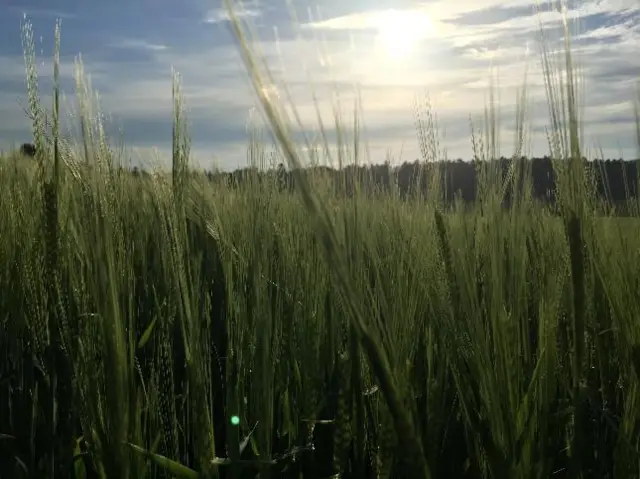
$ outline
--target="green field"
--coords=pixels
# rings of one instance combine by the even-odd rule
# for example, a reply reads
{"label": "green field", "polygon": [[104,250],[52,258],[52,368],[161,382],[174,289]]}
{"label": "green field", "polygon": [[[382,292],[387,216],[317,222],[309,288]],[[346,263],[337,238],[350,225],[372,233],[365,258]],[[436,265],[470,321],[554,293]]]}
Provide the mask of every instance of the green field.
{"label": "green field", "polygon": [[[445,211],[436,188],[430,199],[402,201],[394,196],[372,199],[363,194],[341,200],[321,178],[302,179],[295,194],[278,193],[275,183],[251,181],[238,189],[210,184],[202,174],[187,175],[188,140],[176,130],[173,174],[157,173],[143,180],[115,167],[115,156],[88,114],[80,116],[85,128],[75,156],[56,140],[54,107],[52,134],[45,135],[40,109],[34,123],[39,151],[34,163],[11,155],[0,162],[0,410],[0,477],[143,478],[147,477],[400,478],[628,478],[640,476],[640,222],[635,218],[603,218],[592,213],[596,207],[581,175],[576,124],[566,123],[570,145],[550,144],[560,172],[559,217],[536,205],[525,188],[509,211],[500,207],[502,186],[486,175],[482,198],[472,210]],[[299,159],[272,103],[262,99],[289,166],[299,166]],[[176,96],[176,125],[182,125],[180,100]],[[555,105],[570,117],[574,104]],[[255,75],[256,88],[265,78]]]}

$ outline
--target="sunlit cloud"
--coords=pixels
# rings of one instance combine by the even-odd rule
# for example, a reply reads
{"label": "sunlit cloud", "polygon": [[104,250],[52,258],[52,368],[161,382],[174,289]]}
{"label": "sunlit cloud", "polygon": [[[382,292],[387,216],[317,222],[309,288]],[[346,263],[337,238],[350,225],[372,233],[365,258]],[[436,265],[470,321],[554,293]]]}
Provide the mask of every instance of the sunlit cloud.
{"label": "sunlit cloud", "polygon": [[389,9],[381,11],[353,14],[316,22],[310,22],[302,25],[302,29],[331,30],[337,31],[339,30],[368,32],[373,34],[376,53],[383,53],[387,56],[396,59],[405,59],[417,49],[419,43],[437,34],[435,26],[429,15],[424,10],[401,10]]}

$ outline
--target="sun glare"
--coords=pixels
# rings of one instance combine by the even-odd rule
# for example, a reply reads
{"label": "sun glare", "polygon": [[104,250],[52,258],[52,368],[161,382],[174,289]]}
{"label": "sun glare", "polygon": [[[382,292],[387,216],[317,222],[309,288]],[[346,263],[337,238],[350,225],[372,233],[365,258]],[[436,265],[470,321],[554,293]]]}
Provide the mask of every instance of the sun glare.
{"label": "sun glare", "polygon": [[377,36],[376,40],[377,48],[388,57],[395,60],[404,60],[413,54],[416,50],[421,40],[433,32],[433,25],[425,12],[409,11],[401,11],[391,10],[380,14]]}

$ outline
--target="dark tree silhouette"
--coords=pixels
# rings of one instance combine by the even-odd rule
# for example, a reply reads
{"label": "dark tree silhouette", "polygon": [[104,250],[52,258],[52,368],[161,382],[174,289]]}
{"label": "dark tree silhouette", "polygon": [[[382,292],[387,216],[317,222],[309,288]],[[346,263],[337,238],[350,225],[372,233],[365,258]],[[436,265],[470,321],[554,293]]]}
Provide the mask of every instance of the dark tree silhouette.
{"label": "dark tree silhouette", "polygon": [[[437,181],[440,196],[446,205],[452,205],[456,202],[469,206],[475,203],[480,193],[479,188],[483,176],[488,173],[490,180],[505,182],[515,160],[520,174],[504,186],[503,206],[509,207],[517,200],[517,196],[526,185],[534,201],[548,205],[553,210],[556,204],[556,171],[551,157],[546,157],[512,159],[502,158],[489,162],[455,160],[436,162],[406,162],[398,166],[391,166],[389,162],[366,165],[349,165],[339,169],[318,165],[305,168],[300,173],[309,178],[322,178],[323,184],[327,183],[337,197],[350,197],[358,191],[372,197],[392,193],[403,199],[428,197],[433,179]],[[586,177],[596,198],[602,202],[601,211],[613,211],[618,215],[628,215],[633,213],[630,207],[638,198],[638,163],[640,159],[634,160],[610,159],[589,161],[583,159]],[[206,171],[205,176],[211,183],[235,188],[248,184],[266,184],[283,192],[293,193],[297,189],[294,172],[281,163],[271,170],[262,170],[255,167],[246,167],[230,172]],[[36,149],[33,144],[25,143],[20,148],[20,154],[30,157],[35,156]],[[149,179],[147,170],[136,167],[129,171],[133,176],[142,179]]]}
{"label": "dark tree silhouette", "polygon": [[[354,194],[356,188],[368,195],[393,192],[403,199],[418,196],[424,197],[428,193],[430,179],[435,175],[440,185],[440,194],[447,205],[457,200],[468,206],[478,199],[478,188],[482,172],[487,172],[495,180],[506,181],[513,161],[504,157],[492,162],[466,161],[460,159],[435,163],[407,162],[392,168],[389,163],[356,166],[350,165],[340,170],[322,166],[313,166],[304,170],[303,174],[328,178],[336,195],[349,197]],[[628,199],[638,198],[638,161],[625,161],[621,159],[588,161],[583,159],[586,173],[596,198],[605,201],[609,207],[615,207],[617,214],[628,214]],[[556,202],[556,172],[551,158],[547,156],[540,158],[522,158],[517,160],[520,174],[505,188],[503,202],[506,207],[512,205],[515,199],[514,195],[528,184],[534,200],[553,206]],[[250,178],[260,183],[275,175],[277,179],[275,183],[281,191],[295,191],[295,176],[280,164],[275,171],[260,171],[254,168],[243,168],[230,173],[206,172],[210,182],[222,182],[233,187],[240,186]]]}
{"label": "dark tree silhouette", "polygon": [[20,148],[20,153],[25,156],[31,157],[35,157],[36,152],[36,148],[34,144],[30,143],[23,143]]}

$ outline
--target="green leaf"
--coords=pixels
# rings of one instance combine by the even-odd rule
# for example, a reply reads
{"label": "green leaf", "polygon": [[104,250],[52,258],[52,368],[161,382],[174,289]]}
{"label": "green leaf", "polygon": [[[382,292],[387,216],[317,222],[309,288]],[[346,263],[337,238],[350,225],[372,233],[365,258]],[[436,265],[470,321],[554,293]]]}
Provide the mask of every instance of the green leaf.
{"label": "green leaf", "polygon": [[138,343],[138,348],[141,349],[144,347],[149,340],[151,336],[151,334],[157,322],[158,318],[157,314],[143,333]]}
{"label": "green leaf", "polygon": [[252,434],[255,430],[258,424],[258,422],[256,422],[256,423],[243,440],[241,441],[239,449],[240,454],[244,453],[243,452],[246,448],[250,440]]}
{"label": "green leaf", "polygon": [[83,440],[83,436],[80,436],[75,442],[74,454],[73,461],[74,475],[75,479],[86,479],[87,476],[86,471],[86,467],[84,462],[84,458],[86,454],[81,448],[81,444]]}
{"label": "green leaf", "polygon": [[133,450],[143,455],[154,462],[175,477],[186,479],[197,479],[200,477],[199,473],[183,465],[164,456],[150,452],[131,443],[127,443]]}

